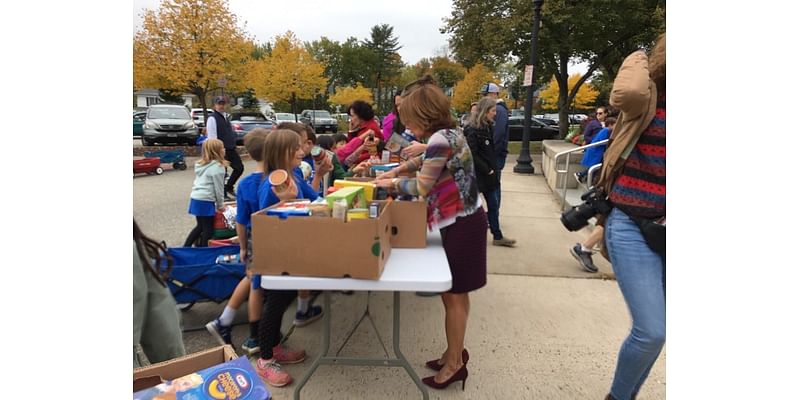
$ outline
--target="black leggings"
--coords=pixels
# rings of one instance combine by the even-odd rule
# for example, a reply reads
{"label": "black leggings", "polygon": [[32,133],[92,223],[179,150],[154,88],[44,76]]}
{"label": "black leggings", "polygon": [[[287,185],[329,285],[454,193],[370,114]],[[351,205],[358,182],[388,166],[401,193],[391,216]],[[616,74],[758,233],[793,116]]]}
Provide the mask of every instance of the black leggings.
{"label": "black leggings", "polygon": [[196,243],[198,247],[208,247],[208,241],[213,237],[215,216],[196,216],[197,224],[195,228],[190,232],[184,244],[184,247],[190,247]]}
{"label": "black leggings", "polygon": [[238,153],[235,149],[225,149],[225,159],[229,161],[230,165],[233,170],[224,188],[225,192],[235,193],[234,186],[237,181],[244,172],[244,166],[242,161]]}
{"label": "black leggings", "polygon": [[259,334],[260,358],[265,359],[269,359],[273,357],[273,347],[277,346],[280,342],[281,338],[280,328],[284,314],[293,301],[297,296],[297,290],[268,290],[264,289],[264,304],[262,310],[262,316],[259,325]]}

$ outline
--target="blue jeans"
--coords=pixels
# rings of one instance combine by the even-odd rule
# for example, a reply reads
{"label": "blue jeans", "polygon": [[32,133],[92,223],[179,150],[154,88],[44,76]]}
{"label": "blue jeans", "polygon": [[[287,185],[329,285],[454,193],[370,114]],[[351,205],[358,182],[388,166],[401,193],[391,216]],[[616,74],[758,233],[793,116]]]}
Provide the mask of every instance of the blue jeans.
{"label": "blue jeans", "polygon": [[614,207],[605,224],[605,236],[606,244],[616,278],[632,318],[632,330],[620,348],[611,393],[616,400],[628,400],[637,394],[665,344],[666,330],[665,300],[666,294],[666,260],[654,252],[647,246],[638,226],[623,212]]}
{"label": "blue jeans", "polygon": [[[497,168],[496,172],[499,185],[500,184],[501,178],[501,174],[506,162],[506,156],[497,156],[496,163],[497,161]],[[501,199],[501,193],[500,186],[498,186],[497,191],[497,204],[498,212],[500,207]]]}
{"label": "blue jeans", "polygon": [[484,194],[487,204],[488,214],[488,224],[494,240],[498,240],[503,238],[503,235],[499,227],[499,213],[500,191],[499,187],[491,191]]}

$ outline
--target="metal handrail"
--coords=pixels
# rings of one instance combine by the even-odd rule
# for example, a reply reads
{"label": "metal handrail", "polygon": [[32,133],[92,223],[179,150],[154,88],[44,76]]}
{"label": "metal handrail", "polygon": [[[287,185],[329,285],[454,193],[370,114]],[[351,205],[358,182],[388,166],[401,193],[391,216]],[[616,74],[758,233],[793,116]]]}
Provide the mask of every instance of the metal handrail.
{"label": "metal handrail", "polygon": [[[589,148],[607,144],[610,140],[606,139],[601,141],[600,141],[557,153],[554,158],[554,168],[557,174],[556,180],[562,173],[564,177],[562,180],[562,211],[565,207],[566,202],[567,180],[569,169],[570,154]],[[566,155],[565,169],[561,171],[558,167],[559,158]]]}
{"label": "metal handrail", "polygon": [[588,186],[590,189],[593,185],[594,180],[594,175],[595,171],[596,171],[602,167],[602,163],[598,163],[592,166],[591,166],[587,172],[587,182],[589,182]]}

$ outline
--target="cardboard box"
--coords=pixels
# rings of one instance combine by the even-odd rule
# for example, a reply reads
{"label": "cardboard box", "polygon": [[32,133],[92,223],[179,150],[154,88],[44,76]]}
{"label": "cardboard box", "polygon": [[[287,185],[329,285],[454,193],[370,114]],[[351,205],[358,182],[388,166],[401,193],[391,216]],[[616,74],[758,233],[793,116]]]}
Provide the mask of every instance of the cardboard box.
{"label": "cardboard box", "polygon": [[326,196],[326,200],[330,209],[333,207],[333,202],[342,199],[346,200],[348,205],[348,209],[355,208],[366,208],[366,202],[364,188],[362,187],[351,186],[342,188]]}
{"label": "cardboard box", "polygon": [[[284,219],[274,216],[265,215],[266,210],[262,210],[252,215],[253,249],[253,272],[258,274],[327,277],[348,277],[364,279],[379,279],[391,251],[390,237],[391,203],[382,209],[378,219],[359,219],[348,222],[326,217],[291,217]],[[353,188],[362,193],[363,188]]]}
{"label": "cardboard box", "polygon": [[159,399],[223,399],[266,400],[272,396],[246,357],[238,357],[230,345],[217,347],[134,370],[133,377],[133,398],[142,400]]}
{"label": "cardboard box", "polygon": [[393,201],[391,207],[391,246],[395,248],[425,248],[427,236],[427,203],[424,201]]}

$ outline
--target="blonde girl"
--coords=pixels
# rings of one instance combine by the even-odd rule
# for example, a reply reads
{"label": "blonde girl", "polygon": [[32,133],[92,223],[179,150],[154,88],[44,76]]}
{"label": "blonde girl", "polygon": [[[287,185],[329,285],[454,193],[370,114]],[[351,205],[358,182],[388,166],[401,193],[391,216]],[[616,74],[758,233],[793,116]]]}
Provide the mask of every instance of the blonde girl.
{"label": "blonde girl", "polygon": [[189,247],[196,244],[197,247],[206,247],[213,234],[214,219],[216,211],[223,208],[224,197],[224,179],[225,169],[230,163],[224,159],[225,150],[223,142],[217,139],[208,139],[202,144],[203,152],[202,158],[195,165],[195,178],[190,196],[190,201],[188,213],[196,217],[197,224],[187,237],[184,246]]}

